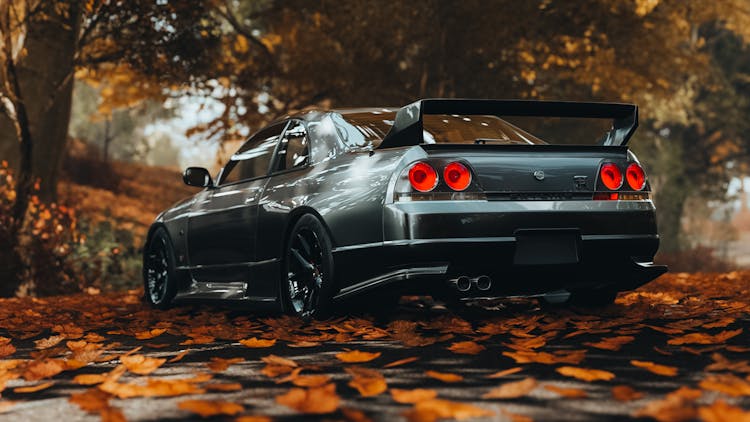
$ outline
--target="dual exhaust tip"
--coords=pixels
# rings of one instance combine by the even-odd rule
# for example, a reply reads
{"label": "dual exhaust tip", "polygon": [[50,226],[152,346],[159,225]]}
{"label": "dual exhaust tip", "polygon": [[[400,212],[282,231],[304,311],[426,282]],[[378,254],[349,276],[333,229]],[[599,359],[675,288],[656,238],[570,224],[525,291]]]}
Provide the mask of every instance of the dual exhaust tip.
{"label": "dual exhaust tip", "polygon": [[477,277],[471,278],[467,276],[460,276],[456,278],[449,280],[457,290],[461,292],[466,292],[470,290],[474,286],[481,291],[486,291],[490,289],[492,285],[492,281],[490,277],[486,275],[482,275]]}

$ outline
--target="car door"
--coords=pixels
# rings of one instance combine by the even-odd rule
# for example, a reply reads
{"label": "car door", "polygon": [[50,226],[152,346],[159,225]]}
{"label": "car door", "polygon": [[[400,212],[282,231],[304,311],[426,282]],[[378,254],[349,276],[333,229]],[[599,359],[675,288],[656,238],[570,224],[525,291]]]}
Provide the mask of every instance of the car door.
{"label": "car door", "polygon": [[270,126],[253,135],[231,158],[221,172],[215,186],[196,202],[190,214],[188,224],[188,255],[193,279],[200,282],[224,282],[247,281],[249,270],[256,258],[256,238],[258,203],[266,183],[271,161],[287,122],[282,122]]}

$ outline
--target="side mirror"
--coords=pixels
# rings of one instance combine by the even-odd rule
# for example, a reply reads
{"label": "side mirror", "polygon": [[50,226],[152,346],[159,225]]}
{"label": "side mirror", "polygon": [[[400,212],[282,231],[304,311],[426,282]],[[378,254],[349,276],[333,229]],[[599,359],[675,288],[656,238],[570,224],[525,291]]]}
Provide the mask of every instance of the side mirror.
{"label": "side mirror", "polygon": [[183,180],[186,185],[198,187],[208,187],[213,185],[213,181],[207,169],[200,167],[188,167],[183,174]]}

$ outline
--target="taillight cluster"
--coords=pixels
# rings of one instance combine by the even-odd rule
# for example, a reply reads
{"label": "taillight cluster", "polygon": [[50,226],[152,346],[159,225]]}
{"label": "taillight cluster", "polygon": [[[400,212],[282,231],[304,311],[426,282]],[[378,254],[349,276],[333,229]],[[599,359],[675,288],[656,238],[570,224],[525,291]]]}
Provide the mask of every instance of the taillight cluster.
{"label": "taillight cluster", "polygon": [[[632,162],[626,168],[624,174],[618,164],[611,163],[605,163],[600,167],[599,176],[602,185],[610,191],[598,192],[594,194],[594,200],[644,199],[648,199],[648,193],[628,193],[627,191],[642,191],[646,186],[646,176],[644,170],[638,163]],[[627,181],[626,191],[627,192],[619,192],[624,186]]]}
{"label": "taillight cluster", "polygon": [[[429,164],[425,162],[417,162],[412,165],[408,172],[409,182],[414,189],[420,192],[430,192],[438,185],[439,179],[437,171]],[[470,170],[463,164],[459,162],[452,162],[445,165],[442,174],[446,185],[454,191],[459,192],[466,190],[470,186],[472,179],[472,175]]]}

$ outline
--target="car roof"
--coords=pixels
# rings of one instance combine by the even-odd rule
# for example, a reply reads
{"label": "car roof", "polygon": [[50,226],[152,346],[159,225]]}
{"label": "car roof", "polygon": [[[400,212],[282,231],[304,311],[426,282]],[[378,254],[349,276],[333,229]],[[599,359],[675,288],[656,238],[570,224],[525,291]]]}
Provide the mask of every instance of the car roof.
{"label": "car roof", "polygon": [[310,109],[292,114],[286,116],[276,121],[280,121],[294,118],[308,121],[318,120],[322,114],[332,113],[330,112],[341,114],[345,118],[348,116],[367,114],[383,114],[387,113],[395,115],[395,114],[399,109],[399,107],[360,107],[358,108],[351,108],[331,109],[327,110],[323,109]]}

